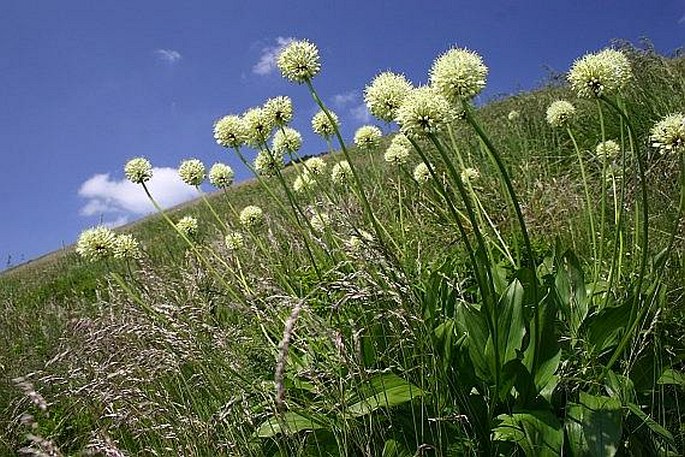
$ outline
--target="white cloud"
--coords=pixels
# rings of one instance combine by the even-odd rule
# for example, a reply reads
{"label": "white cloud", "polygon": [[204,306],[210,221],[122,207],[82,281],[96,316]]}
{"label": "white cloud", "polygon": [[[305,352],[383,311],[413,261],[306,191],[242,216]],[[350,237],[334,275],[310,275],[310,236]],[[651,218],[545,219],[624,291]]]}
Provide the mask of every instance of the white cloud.
{"label": "white cloud", "polygon": [[678,20],[678,24],[685,24],[685,14]]}
{"label": "white cloud", "polygon": [[351,90],[351,91],[344,93],[334,95],[332,100],[334,105],[339,108],[342,108],[348,105],[357,101],[360,97],[359,93],[355,90]]}
{"label": "white cloud", "polygon": [[273,72],[276,68],[276,61],[279,53],[284,47],[295,40],[293,37],[282,37],[280,36],[276,38],[276,45],[266,46],[262,48],[259,61],[253,66],[252,71],[255,74],[263,76]]}
{"label": "white cloud", "polygon": [[119,227],[128,223],[129,219],[129,217],[125,215],[122,215],[113,220],[109,221],[105,221],[100,225],[103,225],[110,228],[114,228]]}
{"label": "white cloud", "polygon": [[170,64],[174,64],[182,59],[182,55],[178,51],[170,49],[158,49],[154,51],[154,52],[158,59],[162,61],[166,62]]}
{"label": "white cloud", "polygon": [[350,109],[350,114],[353,119],[361,123],[366,124],[371,123],[373,120],[372,116],[369,112],[365,104],[361,104],[356,106]]}
{"label": "white cloud", "polygon": [[[80,214],[84,216],[92,216],[109,214],[116,218],[107,224],[114,225],[120,225],[128,221],[129,216],[147,214],[155,211],[154,207],[147,197],[141,186],[132,183],[125,179],[118,180],[111,178],[109,174],[96,174],[87,180],[79,187],[78,195],[88,200],[80,210]],[[153,176],[147,186],[153,196],[162,207],[166,208],[197,197],[196,189],[182,182],[175,168],[153,168]]]}

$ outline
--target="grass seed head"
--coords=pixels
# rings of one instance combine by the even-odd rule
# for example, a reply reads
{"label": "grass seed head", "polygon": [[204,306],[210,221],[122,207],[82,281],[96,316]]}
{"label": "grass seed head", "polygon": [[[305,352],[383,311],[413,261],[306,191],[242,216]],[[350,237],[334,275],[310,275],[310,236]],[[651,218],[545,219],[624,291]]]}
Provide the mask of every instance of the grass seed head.
{"label": "grass seed head", "polygon": [[391,164],[399,166],[407,163],[410,153],[411,144],[405,135],[400,133],[395,135],[392,140],[384,155],[384,160]]}
{"label": "grass seed head", "polygon": [[630,64],[627,58],[622,52],[611,49],[607,49],[596,53],[587,54],[574,62],[567,77],[572,89],[582,98],[593,98],[616,93],[622,89],[632,78],[632,72]]}
{"label": "grass seed head", "polygon": [[132,234],[120,234],[115,237],[113,248],[113,257],[117,259],[130,260],[140,259],[141,255],[140,243]]}
{"label": "grass seed head", "polygon": [[233,232],[225,235],[225,245],[229,251],[235,251],[241,249],[244,245],[244,238],[242,234],[238,232]]}
{"label": "grass seed head", "polygon": [[315,182],[310,173],[304,172],[296,177],[293,183],[293,190],[297,193],[303,193],[312,188]]}
{"label": "grass seed head", "polygon": [[293,118],[293,106],[291,98],[287,96],[280,96],[271,98],[266,101],[263,108],[266,116],[270,118],[272,124],[278,127],[283,127],[289,124]]}
{"label": "grass seed head", "polygon": [[195,217],[189,216],[185,216],[176,223],[176,229],[180,232],[186,237],[191,240],[196,240],[199,234],[199,226],[198,221]]}
{"label": "grass seed head", "polygon": [[621,150],[620,146],[615,141],[611,140],[605,140],[607,141],[601,142],[597,145],[595,150],[597,158],[601,160],[607,159],[608,160],[612,160],[620,154]]}
{"label": "grass seed head", "polygon": [[349,183],[352,176],[352,172],[351,167],[348,161],[343,160],[335,164],[332,168],[331,174],[331,178],[332,182],[338,185],[343,185]]}
{"label": "grass seed head", "polygon": [[252,147],[258,147],[264,144],[270,135],[274,127],[273,118],[262,108],[252,108],[245,112],[242,119],[245,127],[246,137],[246,143]]}
{"label": "grass seed head", "polygon": [[284,166],[284,157],[282,154],[265,150],[261,150],[257,155],[254,161],[254,169],[257,174],[261,176],[270,177],[276,176],[279,170],[281,170]]}
{"label": "grass seed head", "polygon": [[415,168],[413,172],[413,176],[415,180],[420,184],[424,184],[428,182],[432,177],[429,170],[428,166],[424,162],[420,162]]}
{"label": "grass seed head", "polygon": [[305,161],[304,165],[307,173],[308,173],[314,176],[320,176],[324,173],[327,166],[325,161],[319,157],[313,157]]}

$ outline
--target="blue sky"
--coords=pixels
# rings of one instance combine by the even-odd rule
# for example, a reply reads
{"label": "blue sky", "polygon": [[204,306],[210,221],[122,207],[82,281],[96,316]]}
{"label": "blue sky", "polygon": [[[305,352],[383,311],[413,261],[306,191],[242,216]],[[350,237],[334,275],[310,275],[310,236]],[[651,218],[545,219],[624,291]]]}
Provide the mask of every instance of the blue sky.
{"label": "blue sky", "polygon": [[290,95],[297,111],[295,125],[305,136],[304,152],[316,153],[326,146],[308,131],[314,105],[303,87],[289,84],[275,70],[272,59],[280,45],[292,37],[307,38],[319,44],[324,68],[314,84],[340,117],[348,140],[367,117],[360,96],[364,87],[377,72],[389,69],[404,73],[415,83],[424,82],[433,58],[454,44],[481,52],[491,72],[484,98],[533,87],[546,76],[545,66],[565,72],[575,57],[605,47],[613,37],[634,41],[647,36],[661,52],[671,52],[685,42],[685,0],[441,1],[219,1],[2,0],[0,32],[0,266],[29,259],[74,242],[81,230],[101,222],[115,224],[134,220],[149,210],[141,191],[124,184],[122,166],[131,157],[146,155],[158,169],[153,191],[168,204],[194,196],[193,190],[178,184],[173,170],[183,158],[198,157],[208,165],[219,160],[233,165],[241,179],[248,176],[235,160],[213,142],[212,121],[225,114],[239,113],[276,95]]}

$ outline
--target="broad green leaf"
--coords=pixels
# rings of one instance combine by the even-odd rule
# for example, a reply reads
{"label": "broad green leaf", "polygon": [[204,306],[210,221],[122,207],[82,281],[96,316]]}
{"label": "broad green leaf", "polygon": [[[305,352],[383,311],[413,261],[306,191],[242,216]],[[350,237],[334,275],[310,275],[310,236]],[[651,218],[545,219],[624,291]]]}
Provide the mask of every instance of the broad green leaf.
{"label": "broad green leaf", "polygon": [[555,276],[555,287],[561,309],[568,321],[570,328],[572,337],[577,338],[579,330],[589,311],[589,300],[587,294],[587,289],[582,268],[578,259],[571,251],[566,251],[559,261],[557,267],[557,272]]}
{"label": "broad green leaf", "polygon": [[597,356],[617,343],[622,330],[630,323],[631,308],[631,303],[624,303],[623,305],[612,307],[606,307],[588,319],[588,324],[585,337],[593,352]]}
{"label": "broad green leaf", "polygon": [[257,436],[263,438],[268,438],[279,434],[292,435],[305,430],[315,430],[324,428],[323,422],[312,417],[306,417],[292,411],[289,411],[282,414],[267,419],[256,431]]}
{"label": "broad green leaf", "polygon": [[500,298],[496,315],[496,323],[498,331],[497,337],[497,341],[500,357],[500,367],[508,362],[517,358],[517,351],[521,349],[521,345],[525,332],[525,324],[523,318],[523,299],[524,291],[522,285],[518,280],[513,280]]}
{"label": "broad green leaf", "polygon": [[550,411],[535,410],[507,415],[500,415],[497,419],[501,421],[499,425],[494,431],[494,439],[500,441],[506,441],[515,443],[520,446],[528,457],[557,457],[561,455],[564,437],[562,426],[556,417]]}
{"label": "broad green leaf", "polygon": [[[557,383],[556,373],[558,368],[561,356],[557,326],[557,312],[559,307],[555,294],[549,294],[538,305],[534,312],[538,314],[532,318],[537,319],[539,328],[531,323],[531,341],[524,352],[524,363],[528,370],[532,374],[535,384],[538,393],[548,400]],[[537,339],[540,343],[537,352],[534,343]]]}
{"label": "broad green leaf", "polygon": [[412,455],[404,446],[394,439],[385,441],[381,457],[412,457]]}
{"label": "broad green leaf", "polygon": [[482,309],[478,309],[471,305],[463,303],[459,306],[458,318],[458,324],[461,330],[468,334],[468,344],[469,354],[475,369],[477,375],[483,380],[488,381],[492,381],[492,374],[494,371],[494,361],[492,355],[492,346],[489,337],[488,327]]}
{"label": "broad green leaf", "polygon": [[645,413],[639,408],[639,406],[633,403],[628,403],[627,405],[628,409],[640,419],[644,424],[648,426],[650,430],[659,435],[663,438],[667,440],[669,444],[673,443],[674,439],[673,435],[666,429]]}
{"label": "broad green leaf", "polygon": [[359,417],[370,413],[380,408],[396,406],[407,402],[424,394],[421,389],[392,373],[385,373],[374,376],[370,381],[370,388],[364,390],[369,392],[365,397],[348,407],[345,412],[349,417]]}
{"label": "broad green leaf", "polygon": [[621,403],[617,399],[603,396],[595,396],[581,392],[580,397],[580,403],[570,403],[567,409],[567,430],[569,438],[569,446],[574,456],[605,457],[611,457],[616,454],[622,433],[622,416]]}
{"label": "broad green leaf", "polygon": [[665,370],[659,378],[657,383],[663,385],[678,385],[685,388],[685,374],[682,373],[669,368]]}

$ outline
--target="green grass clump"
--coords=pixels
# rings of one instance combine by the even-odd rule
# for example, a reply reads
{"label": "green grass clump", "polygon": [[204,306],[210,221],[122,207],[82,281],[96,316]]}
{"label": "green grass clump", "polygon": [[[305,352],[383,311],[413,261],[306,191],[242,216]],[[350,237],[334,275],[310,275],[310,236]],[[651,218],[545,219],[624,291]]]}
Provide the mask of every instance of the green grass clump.
{"label": "green grass clump", "polygon": [[[371,112],[383,120],[398,120],[400,131],[383,139],[367,127],[354,147],[343,142],[336,117],[321,100],[313,80],[321,69],[315,45],[297,41],[278,60],[285,75],[308,90],[320,109],[313,126],[326,142],[331,154],[304,161],[296,134],[286,128],[293,114],[287,96],[274,99],[242,116],[225,116],[215,127],[216,140],[253,170],[257,179],[228,189],[232,172],[223,168],[218,192],[127,227],[129,250],[116,246],[116,233],[81,238],[78,250],[94,263],[67,249],[50,257],[9,271],[0,276],[1,318],[0,453],[40,451],[57,455],[437,455],[680,455],[685,447],[680,405],[685,399],[684,346],[681,329],[685,322],[682,213],[685,206],[685,127],[674,123],[666,140],[673,148],[656,147],[654,124],[681,110],[685,94],[685,61],[625,45],[582,58],[572,69],[574,89],[558,83],[475,107],[472,98],[484,88],[487,70],[477,54],[459,48],[439,56],[430,73],[430,88],[412,89],[403,78],[387,73],[376,78],[366,93]],[[147,192],[150,163],[139,159],[126,166],[126,176]],[[576,113],[548,125],[545,111],[558,99],[572,102]],[[200,162],[184,164],[181,177],[198,190],[206,171]],[[598,154],[596,145],[609,139],[617,144],[610,154]],[[260,153],[254,163],[245,142]],[[185,216],[198,222],[178,225]]]}

